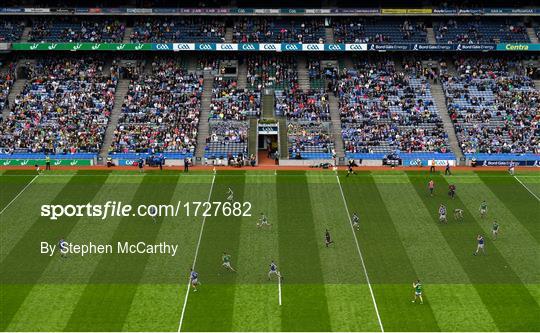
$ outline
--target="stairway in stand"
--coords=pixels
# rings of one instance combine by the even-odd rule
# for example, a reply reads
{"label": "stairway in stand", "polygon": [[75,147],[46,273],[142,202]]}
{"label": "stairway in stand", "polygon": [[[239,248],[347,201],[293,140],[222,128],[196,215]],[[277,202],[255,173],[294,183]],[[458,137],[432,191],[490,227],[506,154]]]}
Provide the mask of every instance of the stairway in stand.
{"label": "stairway in stand", "polygon": [[209,108],[211,103],[213,83],[214,78],[213,74],[209,71],[204,71],[204,76],[203,91],[201,99],[201,108],[199,126],[197,136],[197,145],[196,152],[195,156],[203,160],[206,143],[206,140],[209,136],[209,120],[210,112]]}
{"label": "stairway in stand", "polygon": [[122,110],[121,110],[124,99],[128,91],[129,85],[130,80],[119,79],[115,93],[115,99],[109,122],[107,128],[105,132],[103,144],[100,151],[100,156],[103,162],[105,161],[108,155],[109,149],[114,139],[114,132],[117,127]]}
{"label": "stairway in stand", "polygon": [[9,106],[4,107],[2,111],[2,116],[4,120],[8,117],[11,109],[15,104],[15,98],[21,93],[24,88],[26,84],[27,80],[21,79],[16,79],[11,88],[8,97],[7,101],[8,99]]}
{"label": "stairway in stand", "polygon": [[341,133],[341,123],[339,107],[338,98],[333,95],[334,94],[329,94],[329,102],[331,121],[331,133],[334,143],[335,151],[337,159],[345,157],[344,145]]}
{"label": "stairway in stand", "polygon": [[445,132],[447,133],[450,146],[452,151],[455,155],[457,160],[458,165],[461,163],[464,156],[461,150],[453,124],[450,118],[446,104],[446,100],[444,92],[441,84],[431,84],[431,90],[434,102],[435,105],[442,120]]}

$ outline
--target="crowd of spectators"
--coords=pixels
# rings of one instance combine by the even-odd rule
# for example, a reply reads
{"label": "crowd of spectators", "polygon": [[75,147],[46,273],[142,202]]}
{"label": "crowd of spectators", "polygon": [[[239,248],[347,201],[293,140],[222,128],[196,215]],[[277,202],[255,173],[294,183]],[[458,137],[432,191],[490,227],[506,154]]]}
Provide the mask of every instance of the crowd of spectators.
{"label": "crowd of spectators", "polygon": [[46,152],[59,154],[84,152],[97,153],[102,145],[105,131],[114,102],[114,97],[118,75],[117,68],[110,68],[110,74],[105,75],[102,61],[90,58],[82,59],[55,58],[55,59],[38,60],[37,64],[30,68],[30,78],[20,95],[16,96],[7,118],[0,125],[0,148],[8,152]]}
{"label": "crowd of spectators", "polygon": [[261,90],[266,87],[278,90],[294,90],[298,88],[298,81],[297,60],[295,57],[288,55],[283,56],[279,55],[266,56],[254,55],[246,57],[247,67],[247,81],[248,87],[257,90]]}
{"label": "crowd of spectators", "polygon": [[530,42],[525,25],[523,22],[494,19],[467,18],[462,20],[456,19],[450,19],[444,22],[436,23],[434,25],[435,36],[438,43],[446,43],[450,44],[457,43],[469,44],[488,43],[503,43]]}
{"label": "crowd of spectators", "polygon": [[19,19],[14,19],[2,18],[0,21],[0,42],[14,42],[19,40],[22,36],[25,25],[24,21]]}
{"label": "crowd of spectators", "polygon": [[88,42],[99,43],[104,42],[115,43],[123,41],[125,29],[125,24],[116,19],[94,19],[90,20],[85,18],[67,17],[55,17],[53,18],[43,18],[33,20],[32,28],[29,35],[29,42],[39,42],[43,41],[50,42]]}
{"label": "crowd of spectators", "polygon": [[201,98],[203,83],[202,77],[191,73],[187,73],[181,64],[171,59],[160,59],[152,63],[152,74],[138,77],[131,80],[128,91],[122,106],[122,114],[114,134],[114,139],[111,146],[111,152],[119,153],[138,152],[177,152],[187,154],[195,152],[201,104]]}
{"label": "crowd of spectators", "polygon": [[344,19],[337,19],[333,21],[334,39],[335,43],[425,43],[427,40],[427,28],[425,24],[419,21],[405,20],[370,18],[348,18]]}
{"label": "crowd of spectators", "polygon": [[230,160],[231,158],[240,156],[247,157],[248,141],[248,131],[249,127],[247,121],[216,121],[210,120],[210,136],[206,139],[207,143],[205,149],[205,158],[215,159],[217,158]]}
{"label": "crowd of spectators", "polygon": [[540,153],[540,92],[524,70],[514,63],[499,59],[482,58],[484,59],[464,59],[456,60],[457,75],[443,75],[443,82],[450,116],[454,124],[457,136],[464,153]]}
{"label": "crowd of spectators", "polygon": [[317,18],[303,18],[299,20],[296,18],[280,19],[276,18],[257,18],[245,17],[234,21],[233,28],[233,42],[238,43],[325,43],[325,31],[324,20]]}
{"label": "crowd of spectators", "polygon": [[336,91],[339,98],[339,108],[342,125],[342,134],[346,152],[359,153],[388,152],[398,150],[404,152],[416,152],[423,151],[446,152],[448,148],[448,140],[441,120],[434,104],[429,83],[416,66],[405,66],[405,70],[397,71],[394,62],[388,60],[376,62],[363,62],[358,65],[356,70],[349,70],[339,82]]}
{"label": "crowd of spectators", "polygon": [[321,90],[309,90],[305,92],[301,90],[297,90],[295,91],[285,91],[281,93],[276,93],[276,114],[285,116],[289,120],[297,120],[318,122],[330,120],[330,109],[328,99],[328,94]]}
{"label": "crowd of spectators", "polygon": [[335,153],[334,148],[334,144],[328,127],[330,123],[312,122],[302,122],[295,121],[287,123],[287,128],[289,156],[298,159],[312,155],[319,157],[325,156],[329,157]]}
{"label": "crowd of spectators", "polygon": [[135,22],[133,29],[133,33],[129,36],[131,42],[150,43],[194,42],[204,43],[213,42],[225,42],[225,21],[220,19],[197,17],[159,18],[150,18],[146,17]]}
{"label": "crowd of spectators", "polygon": [[260,102],[260,92],[246,89],[238,88],[238,84],[236,79],[224,78],[226,77],[218,76],[214,79],[212,94],[212,98],[210,106],[210,119],[227,120],[246,120],[248,116],[259,116],[261,103]]}

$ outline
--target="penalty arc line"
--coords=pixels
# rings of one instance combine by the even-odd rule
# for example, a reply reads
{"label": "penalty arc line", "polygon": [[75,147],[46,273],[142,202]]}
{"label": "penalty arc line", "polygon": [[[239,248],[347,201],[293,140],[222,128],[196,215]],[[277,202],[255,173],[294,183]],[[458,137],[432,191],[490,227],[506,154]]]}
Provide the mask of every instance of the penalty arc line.
{"label": "penalty arc line", "polygon": [[381,328],[381,332],[385,332],[384,329],[379,312],[377,304],[372,287],[370,281],[365,264],[361,250],[356,236],[354,230],[346,199],[344,194],[338,174],[336,172],[336,176],[345,208],[348,218],[354,240],[355,240],[356,246],[360,259],[368,286],[373,303],[376,314],[380,328]]}
{"label": "penalty arc line", "polygon": [[[183,305],[180,319],[178,328],[178,332],[181,332],[183,322],[188,299],[190,292],[191,283],[188,277],[188,281]],[[196,263],[200,245],[202,238],[204,228],[206,219],[206,214],[203,219],[194,256],[192,267],[194,269]],[[209,195],[207,201],[210,202],[212,194],[216,176],[214,172],[211,184]]]}
{"label": "penalty arc line", "polygon": [[13,198],[0,212],[0,216],[7,208],[9,208],[12,203],[29,187],[35,180],[36,178],[37,180],[38,175],[35,175],[29,183]]}
{"label": "penalty arc line", "polygon": [[527,191],[537,199],[537,201],[540,201],[540,198],[527,187],[518,177],[514,175],[513,177],[524,187]]}

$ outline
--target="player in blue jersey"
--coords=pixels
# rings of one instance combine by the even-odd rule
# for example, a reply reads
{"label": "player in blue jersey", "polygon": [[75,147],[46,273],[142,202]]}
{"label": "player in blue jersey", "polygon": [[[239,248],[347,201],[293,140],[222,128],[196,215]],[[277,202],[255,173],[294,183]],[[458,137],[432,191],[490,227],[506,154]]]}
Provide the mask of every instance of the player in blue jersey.
{"label": "player in blue jersey", "polygon": [[477,234],[477,247],[476,252],[472,255],[476,256],[480,251],[480,249],[485,256],[484,244],[485,242],[483,236],[479,234],[478,236]]}
{"label": "player in blue jersey", "polygon": [[60,253],[61,257],[63,258],[67,258],[67,242],[63,239],[65,238],[61,238],[58,245],[59,245]]}
{"label": "player in blue jersey", "polygon": [[270,265],[269,271],[268,274],[268,280],[270,280],[272,275],[276,275],[280,280],[282,278],[280,273],[278,270],[277,266],[273,260]]}
{"label": "player in blue jersey", "polygon": [[191,268],[190,275],[190,279],[191,285],[193,289],[194,292],[198,291],[197,290],[197,286],[200,284],[198,280],[198,273],[192,269]]}

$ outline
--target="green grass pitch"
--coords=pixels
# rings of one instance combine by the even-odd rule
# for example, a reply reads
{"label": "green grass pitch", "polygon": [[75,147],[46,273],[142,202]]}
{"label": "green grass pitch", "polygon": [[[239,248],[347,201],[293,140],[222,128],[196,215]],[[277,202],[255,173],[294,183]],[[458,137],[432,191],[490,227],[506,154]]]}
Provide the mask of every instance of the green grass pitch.
{"label": "green grass pitch", "polygon": [[[462,171],[450,176],[424,171],[362,171],[350,177],[330,171],[236,171],[179,173],[171,171],[149,171],[144,174],[127,171],[54,171],[38,176],[32,171],[0,170],[0,331],[452,331],[540,331],[540,172],[524,171],[513,177],[502,171]],[[43,204],[69,204],[104,203],[110,200],[133,204],[168,203],[203,201],[225,201],[228,187],[234,190],[235,201],[250,201],[252,217],[199,216],[163,217],[154,222],[148,217],[112,217],[102,221],[92,217],[70,217],[53,221],[39,215]],[[177,255],[126,255],[110,254],[60,257],[39,254],[41,240],[56,243],[63,237],[73,243],[113,243],[120,241],[168,242],[180,245]],[[420,279],[424,286],[424,304],[413,303],[412,281]],[[189,269],[194,264],[202,282],[197,293],[188,288]],[[274,259],[284,278],[282,283],[267,279],[268,266]],[[486,237],[486,255],[473,256],[477,233]],[[227,271],[220,265],[223,251],[230,253],[236,273]],[[442,203],[448,207],[449,224],[438,223],[438,207]],[[259,229],[256,224],[260,212],[267,214],[272,227]],[[360,230],[351,229],[348,212],[360,215]],[[491,224],[496,218],[502,230],[495,241],[491,234]],[[328,249],[323,242],[325,229],[329,229],[335,242]],[[484,198],[489,205],[487,217],[480,218],[479,205]],[[464,209],[464,222],[456,222],[453,217],[454,208]],[[450,200],[446,191],[450,183],[457,185],[457,197]],[[430,178],[436,182],[435,196],[431,197],[426,189]]]}

